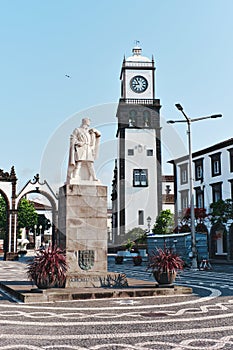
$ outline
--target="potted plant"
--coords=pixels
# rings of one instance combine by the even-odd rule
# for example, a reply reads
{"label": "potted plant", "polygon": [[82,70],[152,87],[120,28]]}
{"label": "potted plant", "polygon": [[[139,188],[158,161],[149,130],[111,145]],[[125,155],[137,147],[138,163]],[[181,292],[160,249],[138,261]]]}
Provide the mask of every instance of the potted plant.
{"label": "potted plant", "polygon": [[124,257],[119,255],[116,255],[115,258],[115,263],[118,264],[123,264],[123,261]]}
{"label": "potted plant", "polygon": [[36,255],[32,261],[32,262],[28,264],[27,269],[27,274],[30,280],[36,284],[38,288],[42,289],[53,288],[61,288],[65,286],[67,266],[66,262],[66,258],[64,253],[59,247],[55,246],[50,246],[43,250],[37,250]]}
{"label": "potted plant", "polygon": [[164,249],[160,248],[150,254],[149,257],[148,269],[151,270],[154,277],[159,284],[160,285],[173,285],[174,282],[176,277],[176,274],[178,270],[182,270],[184,265],[184,262],[177,254],[173,253],[172,249],[168,248],[165,247]]}
{"label": "potted plant", "polygon": [[133,262],[135,266],[140,266],[142,263],[142,257],[139,255],[133,257]]}

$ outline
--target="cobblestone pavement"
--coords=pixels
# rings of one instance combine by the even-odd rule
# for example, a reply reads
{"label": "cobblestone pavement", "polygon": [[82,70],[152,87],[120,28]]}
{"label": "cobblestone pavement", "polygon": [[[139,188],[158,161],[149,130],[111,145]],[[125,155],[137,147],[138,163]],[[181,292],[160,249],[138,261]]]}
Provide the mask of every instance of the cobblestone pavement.
{"label": "cobblestone pavement", "polygon": [[[203,271],[193,271],[187,268],[178,275],[176,280],[176,284],[185,286],[189,286],[193,288],[193,292],[199,296],[203,296],[208,295],[208,291],[212,288],[219,290],[222,296],[233,295],[233,265],[227,264],[217,264],[213,265],[211,270]],[[147,263],[143,261],[142,266],[133,266],[133,263],[131,261],[127,261],[120,265],[116,265],[113,258],[110,258],[108,266],[110,271],[120,272],[125,273],[129,278],[131,277],[136,278],[147,281],[153,281],[154,279],[150,272],[147,271]]]}
{"label": "cobblestone pavement", "polygon": [[[233,287],[231,267],[224,270],[205,272],[199,271],[195,272],[187,271],[180,277],[179,283],[192,283],[198,294],[186,295],[123,299],[93,300],[26,305],[13,302],[3,295],[0,301],[0,350],[9,350],[27,349],[36,350],[79,350],[96,349],[116,350],[125,349],[142,350],[185,350],[228,350],[233,349]],[[17,264],[11,263],[8,270],[0,263],[0,278],[7,273],[13,276],[18,268],[18,277],[22,273]],[[145,272],[142,267],[137,269],[128,263],[123,267],[108,264],[110,268],[130,270],[138,273],[141,277],[144,271],[144,278],[151,278]],[[206,293],[199,293],[202,289]]]}

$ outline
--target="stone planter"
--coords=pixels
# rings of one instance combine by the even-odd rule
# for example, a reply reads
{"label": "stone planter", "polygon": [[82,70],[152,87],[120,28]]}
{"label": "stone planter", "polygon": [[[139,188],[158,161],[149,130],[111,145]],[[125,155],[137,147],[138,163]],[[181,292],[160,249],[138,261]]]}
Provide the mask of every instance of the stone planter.
{"label": "stone planter", "polygon": [[123,264],[124,257],[122,256],[116,256],[115,259],[115,263],[118,264]]}
{"label": "stone planter", "polygon": [[173,286],[174,282],[176,278],[176,273],[175,271],[171,272],[165,272],[159,273],[158,271],[154,271],[153,274],[154,277],[157,282],[158,282],[159,286],[165,287],[169,287]]}
{"label": "stone planter", "polygon": [[142,263],[142,257],[140,256],[137,256],[133,257],[133,262],[135,266],[140,266]]}

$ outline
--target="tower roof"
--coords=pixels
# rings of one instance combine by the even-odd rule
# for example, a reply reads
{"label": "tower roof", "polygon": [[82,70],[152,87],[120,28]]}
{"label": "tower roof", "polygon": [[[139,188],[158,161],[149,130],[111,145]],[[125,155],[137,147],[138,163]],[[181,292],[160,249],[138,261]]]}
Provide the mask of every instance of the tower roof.
{"label": "tower roof", "polygon": [[141,55],[142,51],[141,47],[138,45],[137,45],[133,47],[132,52],[132,56],[129,56],[126,60],[126,62],[151,62],[151,60],[147,57]]}

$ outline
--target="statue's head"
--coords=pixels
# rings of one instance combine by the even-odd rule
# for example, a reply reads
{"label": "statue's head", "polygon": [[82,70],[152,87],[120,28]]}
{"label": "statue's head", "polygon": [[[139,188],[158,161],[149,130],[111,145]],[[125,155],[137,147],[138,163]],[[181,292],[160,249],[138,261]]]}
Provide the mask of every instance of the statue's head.
{"label": "statue's head", "polygon": [[91,121],[90,120],[88,117],[87,118],[83,118],[82,121],[82,126],[86,125],[84,126],[90,126]]}

